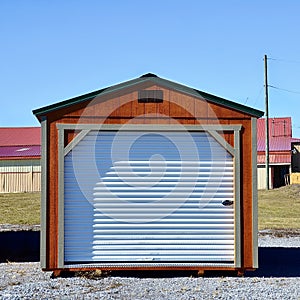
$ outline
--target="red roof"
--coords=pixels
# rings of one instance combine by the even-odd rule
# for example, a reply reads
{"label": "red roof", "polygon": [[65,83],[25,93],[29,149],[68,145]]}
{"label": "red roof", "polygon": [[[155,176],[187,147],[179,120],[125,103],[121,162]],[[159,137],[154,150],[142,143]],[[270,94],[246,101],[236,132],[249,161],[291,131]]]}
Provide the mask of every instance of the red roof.
{"label": "red roof", "polygon": [[[269,118],[269,151],[291,151],[292,133],[291,117],[287,117],[283,118]],[[257,151],[265,151],[265,118],[260,118],[262,119],[258,119],[257,126]]]}
{"label": "red roof", "polygon": [[300,143],[300,139],[298,138],[292,138],[291,142],[294,143]]}
{"label": "red roof", "polygon": [[[290,117],[283,118],[269,118],[269,160],[270,164],[291,164],[291,156],[292,142],[300,142],[300,139],[292,138],[292,126]],[[257,164],[265,164],[265,118],[260,118],[262,119],[258,119],[257,126],[257,149],[258,153],[257,158]]]}
{"label": "red roof", "polygon": [[41,145],[41,128],[39,127],[12,127],[10,128],[0,128],[0,147],[3,146],[16,146],[37,145]]}
{"label": "red roof", "polygon": [[[290,164],[291,162],[291,155],[290,153],[286,154],[286,152],[283,152],[283,154],[270,154],[269,157],[269,163],[272,164]],[[257,157],[257,163],[260,164],[265,164],[265,155],[264,153],[262,154],[258,154]]]}
{"label": "red roof", "polygon": [[41,153],[41,146],[34,145],[32,146],[8,146],[0,147],[0,160],[3,159],[21,158],[36,157],[40,157]]}
{"label": "red roof", "polygon": [[[289,151],[291,150],[291,146],[292,138],[288,137],[284,138],[284,137],[282,138],[269,138],[269,151]],[[265,139],[258,139],[257,142],[257,151],[265,151]]]}
{"label": "red roof", "polygon": [[39,158],[41,154],[41,127],[14,127],[12,128],[0,128],[0,160],[9,159],[24,159]]}
{"label": "red roof", "polygon": [[[269,136],[272,137],[292,137],[292,132],[291,117],[281,117],[279,118],[269,118]],[[258,132],[258,136],[260,136],[264,138],[265,134],[265,118],[259,118],[257,124]]]}

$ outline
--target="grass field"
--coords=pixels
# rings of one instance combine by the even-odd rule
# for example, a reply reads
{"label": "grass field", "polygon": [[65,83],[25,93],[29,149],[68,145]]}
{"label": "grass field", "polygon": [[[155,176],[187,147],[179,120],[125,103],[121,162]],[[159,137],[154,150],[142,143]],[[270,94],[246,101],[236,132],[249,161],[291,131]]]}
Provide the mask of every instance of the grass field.
{"label": "grass field", "polygon": [[259,191],[258,195],[259,211],[259,229],[300,229],[300,185],[289,185],[281,188],[265,191],[266,190]]}
{"label": "grass field", "polygon": [[[258,191],[259,201],[259,229],[300,229],[300,185],[292,185],[268,191]],[[0,224],[39,224],[40,220],[40,193],[17,193],[13,194],[0,194]]]}
{"label": "grass field", "polygon": [[40,193],[12,193],[10,194],[0,194],[0,224],[29,224],[31,225],[40,223]]}

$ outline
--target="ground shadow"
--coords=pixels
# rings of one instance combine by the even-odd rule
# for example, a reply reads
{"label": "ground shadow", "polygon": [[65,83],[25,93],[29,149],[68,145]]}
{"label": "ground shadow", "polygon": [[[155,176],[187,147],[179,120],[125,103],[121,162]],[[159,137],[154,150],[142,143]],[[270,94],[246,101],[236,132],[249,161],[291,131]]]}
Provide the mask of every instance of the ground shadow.
{"label": "ground shadow", "polygon": [[[254,271],[248,271],[243,275],[246,277],[300,277],[300,248],[269,247],[259,247],[258,252],[259,268]],[[198,272],[189,270],[176,270],[172,271],[168,270],[120,270],[118,271],[105,272],[101,276],[123,277],[146,278],[160,278],[183,277],[198,277]],[[204,273],[204,277],[236,277],[238,272],[225,271],[208,271]],[[89,278],[93,278],[92,274]]]}
{"label": "ground shadow", "polygon": [[300,248],[294,248],[272,247],[259,247],[258,252],[259,268],[252,272],[246,272],[244,276],[251,277],[300,277]]}
{"label": "ground shadow", "polygon": [[5,262],[9,261],[14,262],[35,262],[39,261],[40,243],[40,231],[9,231],[5,232],[0,232],[0,262]]}
{"label": "ground shadow", "polygon": [[[246,277],[300,277],[300,248],[268,247],[259,247],[258,252],[259,268],[254,271],[247,271],[245,274]],[[0,232],[0,262],[5,262],[9,261],[16,262],[35,262],[39,261],[39,251],[40,233],[37,231],[20,231],[16,232]],[[176,277],[197,276],[197,272],[189,271],[115,271],[108,274],[115,276],[138,277],[155,277],[159,278],[166,277]],[[234,276],[237,274],[230,272],[206,272],[204,276]]]}
{"label": "ground shadow", "polygon": [[[254,271],[248,271],[243,275],[246,277],[300,277],[300,248],[269,247],[259,247],[258,252],[259,268]],[[144,278],[188,277],[198,277],[197,271],[180,271],[176,270],[172,271],[151,270],[147,271],[138,270],[132,271],[124,270],[120,271],[107,272],[106,276],[110,276]],[[226,277],[237,276],[237,272],[223,271],[206,271],[203,277]]]}

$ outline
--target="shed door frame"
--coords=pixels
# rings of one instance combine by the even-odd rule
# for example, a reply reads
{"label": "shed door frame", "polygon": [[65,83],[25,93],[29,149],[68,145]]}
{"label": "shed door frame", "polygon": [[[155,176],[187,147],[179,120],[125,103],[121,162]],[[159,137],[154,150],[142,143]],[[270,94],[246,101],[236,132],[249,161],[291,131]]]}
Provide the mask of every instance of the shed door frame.
{"label": "shed door frame", "polygon": [[[191,131],[206,132],[212,136],[215,140],[233,156],[234,166],[234,209],[235,213],[234,218],[235,249],[234,268],[241,268],[241,236],[240,183],[241,170],[240,169],[240,132],[243,125],[158,125],[138,124],[134,125],[110,124],[73,124],[57,123],[58,135],[58,181],[59,185],[58,190],[58,237],[57,241],[58,245],[58,268],[70,267],[70,265],[65,266],[64,257],[64,157],[88,134],[91,130],[108,131],[116,131],[120,130],[131,131],[140,131],[144,132],[151,131]],[[65,130],[75,130],[80,131],[70,143],[65,146]],[[218,132],[233,132],[234,136],[234,146],[231,146]],[[190,266],[197,267],[203,267],[203,264],[195,263]],[[80,267],[89,265],[85,264]]]}

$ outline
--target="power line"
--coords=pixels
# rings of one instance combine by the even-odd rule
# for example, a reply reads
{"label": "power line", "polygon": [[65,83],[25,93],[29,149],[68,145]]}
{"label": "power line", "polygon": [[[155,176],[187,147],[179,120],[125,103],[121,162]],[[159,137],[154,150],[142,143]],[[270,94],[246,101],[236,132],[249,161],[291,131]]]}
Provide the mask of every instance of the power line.
{"label": "power line", "polygon": [[299,63],[300,65],[300,61],[294,60],[283,59],[277,58],[269,58],[269,57],[266,59],[270,60],[283,62],[292,63]]}
{"label": "power line", "polygon": [[[285,62],[292,63],[299,63],[300,65],[300,61],[294,60],[290,60],[278,58],[274,58],[268,57],[265,59],[269,60]],[[268,87],[272,87],[271,88],[287,92],[289,93],[300,94],[300,92],[299,91],[295,91],[291,90],[278,87],[272,85],[268,85]]]}
{"label": "power line", "polygon": [[281,90],[287,92],[296,94],[300,94],[300,92],[298,91],[294,91],[290,90],[277,87],[272,85],[267,85],[270,87],[274,89]]}
{"label": "power line", "polygon": [[259,92],[257,97],[255,98],[253,106],[254,105],[255,106],[257,102],[261,95],[264,88],[264,86],[262,86]]}

